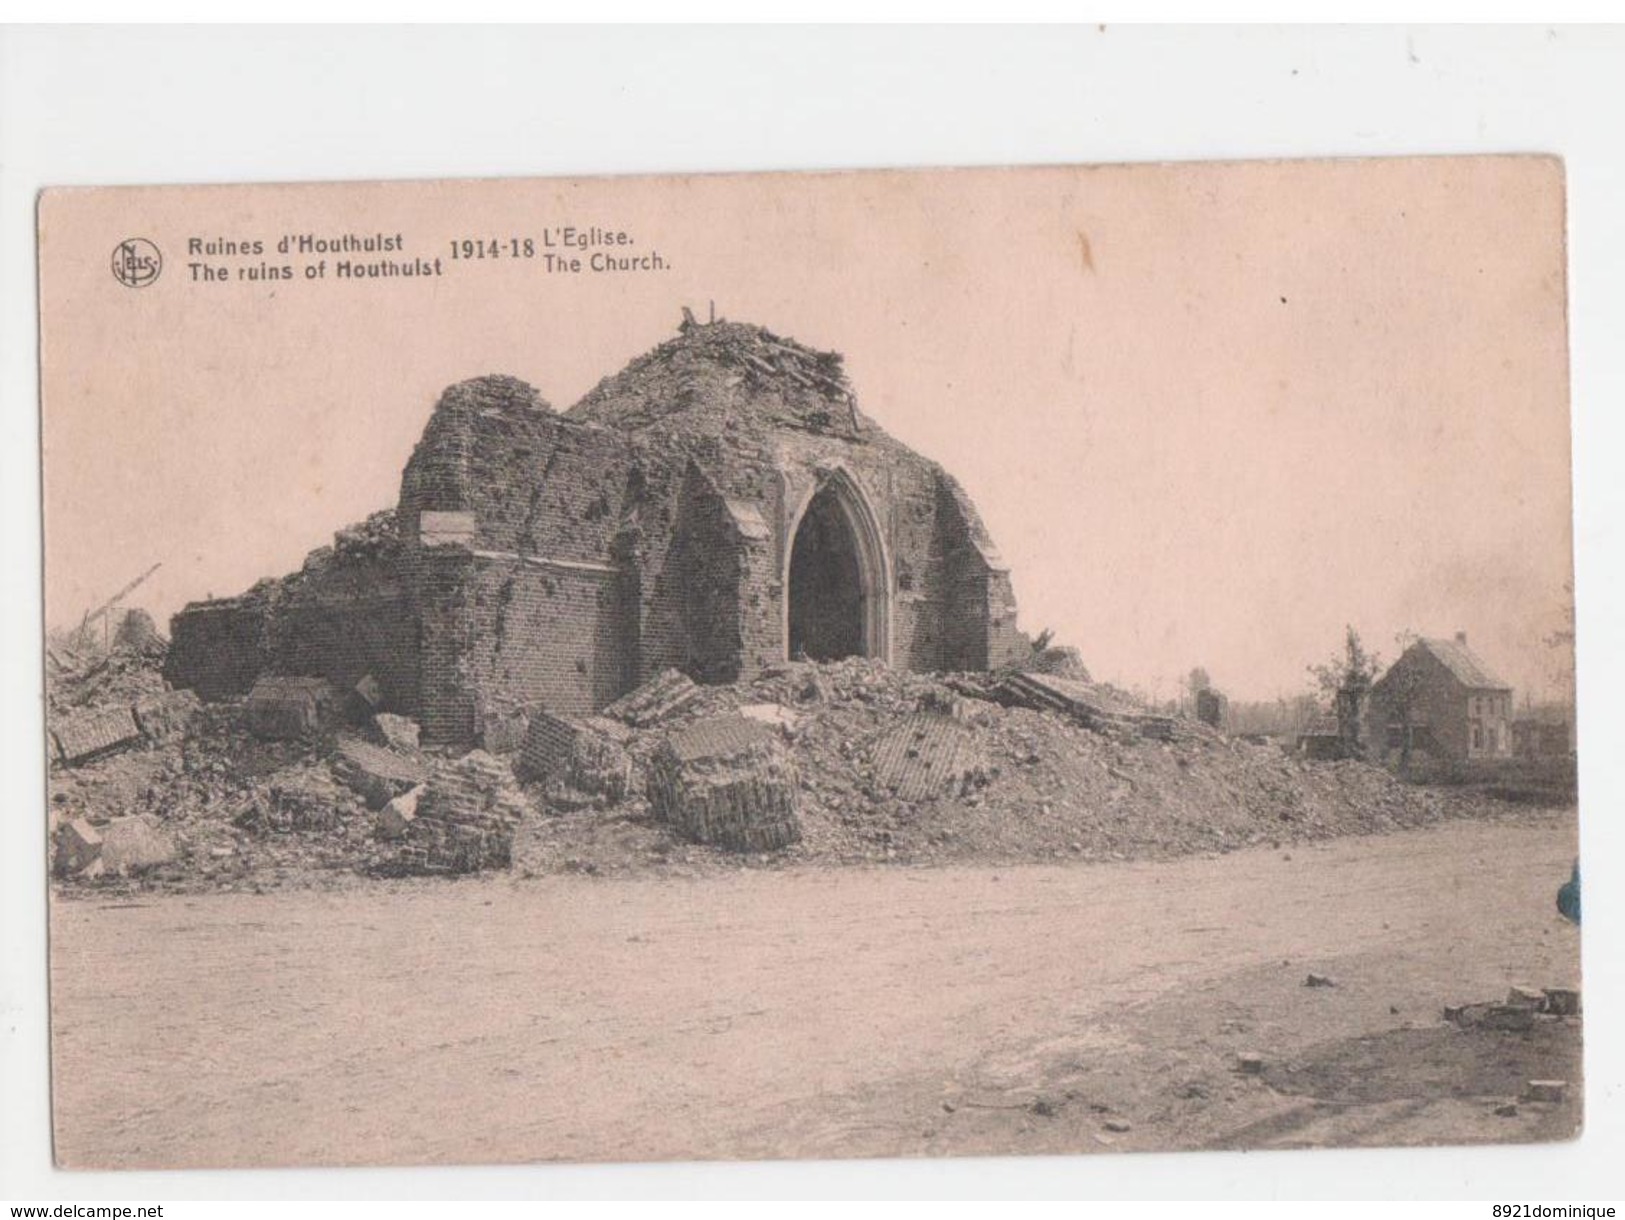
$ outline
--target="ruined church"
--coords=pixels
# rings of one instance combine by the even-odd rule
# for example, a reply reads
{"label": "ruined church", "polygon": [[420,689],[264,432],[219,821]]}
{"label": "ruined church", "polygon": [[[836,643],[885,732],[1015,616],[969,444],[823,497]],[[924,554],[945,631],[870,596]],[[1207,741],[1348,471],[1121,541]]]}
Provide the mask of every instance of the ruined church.
{"label": "ruined church", "polygon": [[361,686],[379,707],[418,718],[427,742],[486,743],[530,708],[569,716],[593,713],[654,674],[673,667],[706,684],[747,680],[777,662],[863,656],[919,671],[996,669],[1024,653],[1009,576],[969,499],[948,472],[887,435],[859,409],[838,354],[816,351],[751,324],[685,321],[677,335],[602,382],[568,411],[556,411],[519,379],[487,375],[445,390],[404,470],[397,507],[340,533],[292,575],[261,582],[240,596],[192,603],[175,616],[165,678],[210,700],[243,694],[264,674],[323,676],[345,691]]}

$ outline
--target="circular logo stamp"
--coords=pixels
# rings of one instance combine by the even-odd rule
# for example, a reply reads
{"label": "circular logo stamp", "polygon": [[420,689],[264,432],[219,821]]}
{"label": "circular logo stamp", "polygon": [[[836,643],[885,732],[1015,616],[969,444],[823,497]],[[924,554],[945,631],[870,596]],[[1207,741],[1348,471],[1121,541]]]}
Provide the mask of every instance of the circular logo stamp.
{"label": "circular logo stamp", "polygon": [[161,273],[163,262],[161,253],[155,244],[145,238],[129,238],[119,243],[112,252],[111,263],[112,274],[121,284],[131,288],[143,288],[155,282]]}

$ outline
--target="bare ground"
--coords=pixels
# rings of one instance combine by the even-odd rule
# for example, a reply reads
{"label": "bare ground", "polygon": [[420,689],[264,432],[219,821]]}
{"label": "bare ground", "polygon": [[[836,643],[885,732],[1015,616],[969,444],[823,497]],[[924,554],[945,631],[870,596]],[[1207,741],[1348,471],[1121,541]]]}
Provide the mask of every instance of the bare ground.
{"label": "bare ground", "polygon": [[[1571,811],[1165,861],[1000,867],[794,869],[685,878],[572,876],[388,882],[346,890],[55,899],[51,919],[57,1158],[67,1167],[172,1167],[807,1156],[885,1156],[1554,1139],[1574,1135],[1580,1122],[1578,1021],[1543,1022],[1528,1034],[1460,1030],[1439,1020],[1443,1005],[1500,998],[1511,983],[1578,986],[1578,935],[1552,908],[1577,848]],[[1530,1078],[1569,1079],[1568,1099],[1498,1115]],[[1242,1051],[1265,1056],[1259,1077],[1235,1071]],[[1332,976],[1336,987],[1304,987],[1309,971]]]}

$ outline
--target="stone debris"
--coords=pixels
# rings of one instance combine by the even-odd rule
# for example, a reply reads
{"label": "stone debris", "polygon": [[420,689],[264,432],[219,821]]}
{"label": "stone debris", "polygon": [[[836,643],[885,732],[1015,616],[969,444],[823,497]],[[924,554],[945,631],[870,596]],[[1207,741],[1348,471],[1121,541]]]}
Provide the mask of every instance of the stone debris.
{"label": "stone debris", "polygon": [[1072,646],[1048,646],[1041,649],[1036,648],[1029,656],[1021,660],[1014,668],[1024,672],[1050,675],[1074,681],[1086,683],[1091,682],[1091,676],[1078,649]]}
{"label": "stone debris", "polygon": [[1264,1057],[1260,1054],[1248,1052],[1237,1054],[1237,1068],[1244,1075],[1259,1075],[1263,1073],[1265,1065]]}
{"label": "stone debris", "polygon": [[1129,1121],[1117,1118],[1112,1118],[1104,1121],[1103,1126],[1107,1131],[1115,1133],[1126,1133],[1132,1131],[1132,1125]]}
{"label": "stone debris", "polygon": [[424,783],[428,777],[427,769],[416,758],[355,738],[345,738],[337,744],[331,768],[335,777],[362,797],[370,809],[380,809],[391,800]]}
{"label": "stone debris", "polygon": [[565,808],[589,804],[615,804],[634,790],[634,768],[625,748],[631,732],[624,724],[603,717],[565,718],[538,711],[532,715],[518,769],[522,779],[542,784],[549,804]]}
{"label": "stone debris", "polygon": [[1538,988],[1516,985],[1511,987],[1505,1002],[1472,1003],[1444,1007],[1443,1016],[1446,1021],[1467,1028],[1485,1028],[1521,1032],[1532,1029],[1537,1019],[1549,1021],[1578,1015],[1580,1006],[1579,991],[1566,988]]}
{"label": "stone debris", "polygon": [[99,858],[103,844],[102,835],[84,818],[74,818],[60,824],[55,833],[53,866],[58,875],[66,876],[79,873],[86,869]]}
{"label": "stone debris", "polygon": [[527,739],[531,715],[530,710],[522,707],[510,707],[497,710],[489,709],[482,715],[479,736],[480,748],[494,755],[509,755],[521,752]]}
{"label": "stone debris", "polygon": [[1559,1016],[1571,1016],[1578,1015],[1580,1011],[1580,994],[1578,990],[1566,988],[1546,988],[1543,993],[1545,998],[1544,1011]]}
{"label": "stone debris", "polygon": [[1321,974],[1310,973],[1305,980],[1304,986],[1311,988],[1331,988],[1336,986],[1335,980],[1329,976]]}
{"label": "stone debris", "polygon": [[508,866],[511,862],[514,831],[528,809],[507,764],[486,752],[477,750],[439,767],[424,787],[409,825],[407,844],[400,851],[397,862],[402,871],[455,874]]}
{"label": "stone debris", "polygon": [[167,691],[135,703],[132,710],[136,722],[146,740],[155,744],[162,744],[185,736],[199,713],[201,702],[194,693],[188,690]]}
{"label": "stone debris", "polygon": [[370,673],[365,675],[354,684],[353,693],[359,700],[362,705],[370,711],[379,708],[383,701],[383,690],[377,679]]}
{"label": "stone debris", "polygon": [[375,832],[380,839],[398,841],[406,839],[417,814],[417,809],[425,787],[420,785],[388,801],[380,811],[375,823]]}
{"label": "stone debris", "polygon": [[954,720],[967,723],[985,723],[985,712],[989,705],[981,694],[974,698],[968,698],[957,693],[947,685],[938,687],[932,687],[921,693],[917,705],[921,712],[935,712]]}
{"label": "stone debris", "polygon": [[1173,718],[1147,712],[1115,699],[1090,684],[1045,673],[1015,672],[1004,675],[991,690],[992,698],[1005,705],[1060,712],[1093,731],[1168,740],[1173,738]]}
{"label": "stone debris", "polygon": [[340,707],[340,700],[334,687],[324,679],[305,677],[273,677],[261,677],[253,685],[243,706],[245,724],[256,736],[271,740],[291,740],[316,735],[331,724]]}
{"label": "stone debris", "polygon": [[172,862],[176,855],[175,843],[154,817],[130,816],[111,820],[101,831],[100,861],[106,871],[121,876],[126,876]]}
{"label": "stone debris", "polygon": [[1504,1103],[1496,1107],[1494,1112],[1497,1116],[1504,1117],[1516,1117],[1519,1112],[1519,1106],[1515,1103]]}
{"label": "stone debris", "polygon": [[738,711],[741,716],[778,730],[788,739],[792,739],[801,720],[795,711],[778,703],[754,703],[741,706]]}
{"label": "stone debris", "polygon": [[975,735],[950,717],[932,713],[917,713],[878,739],[874,748],[873,760],[875,781],[883,789],[905,801],[920,802],[943,796],[962,796],[989,782],[989,762],[984,752],[977,747]]}
{"label": "stone debris", "polygon": [[[1448,817],[1480,815],[1483,803],[1401,783],[1378,768],[1352,761],[1315,766],[1178,717],[1171,741],[1147,740],[1131,721],[1086,728],[1074,702],[1001,706],[992,695],[1012,674],[922,674],[855,657],[833,662],[776,662],[745,682],[699,686],[673,669],[609,707],[622,716],[541,720],[530,764],[549,778],[518,798],[560,816],[529,819],[509,855],[525,871],[623,871],[676,862],[680,867],[726,867],[726,857],[679,840],[753,851],[795,843],[794,860],[841,862],[1010,862],[1157,857],[1427,825]],[[232,694],[198,706],[186,691],[167,692],[154,666],[133,654],[106,655],[52,640],[47,697],[54,731],[87,711],[129,711],[142,739],[75,765],[50,769],[51,811],[60,818],[156,815],[177,843],[175,864],[146,873],[139,884],[194,888],[238,884],[338,884],[346,874],[407,871],[448,872],[502,858],[503,847],[448,830],[456,821],[421,816],[429,778],[456,758],[444,744],[410,746],[411,721],[369,711],[355,733],[304,732],[325,700],[300,693],[311,679],[282,679],[269,687],[294,687],[292,737],[252,733],[247,699]],[[716,752],[684,760],[667,749],[693,728],[719,719],[736,727]],[[1064,693],[1079,687],[1102,708],[1134,705],[1112,687],[1028,674]],[[525,731],[511,762],[524,776],[536,703],[499,704]],[[1554,988],[1539,1012],[1489,1016],[1491,1022],[1556,1021],[1568,1010]],[[71,885],[94,875],[100,857],[80,847],[64,880]],[[417,817],[380,811],[422,783]],[[493,709],[480,705],[473,719],[484,740],[492,740]],[[647,778],[663,767],[664,795]]]}
{"label": "stone debris", "polygon": [[644,728],[659,724],[688,706],[700,693],[700,688],[686,675],[675,669],[667,669],[637,688],[606,706],[601,713],[604,717],[621,721],[636,728]]}
{"label": "stone debris", "polygon": [[1444,1010],[1444,1019],[1463,1028],[1480,1028],[1501,1030],[1513,1032],[1524,1032],[1533,1028],[1537,1011],[1534,1007],[1522,1004],[1477,1003],[1457,1006],[1447,1006]]}
{"label": "stone debris", "polygon": [[257,835],[280,834],[308,831],[330,831],[338,827],[359,802],[334,780],[328,768],[314,762],[284,770],[271,783],[252,789],[234,820],[236,826]]}
{"label": "stone debris", "polygon": [[715,399],[748,398],[756,411],[792,428],[857,437],[864,429],[840,352],[817,350],[757,326],[718,319],[703,323],[685,316],[677,337],[632,362],[628,367],[590,392],[573,410],[599,421],[639,426],[693,396],[697,384],[710,383]]}
{"label": "stone debris", "polygon": [[420,728],[416,721],[406,717],[386,712],[378,712],[372,718],[372,726],[382,743],[392,749],[405,753],[416,753],[420,744]]}
{"label": "stone debris", "polygon": [[772,851],[800,840],[797,771],[778,733],[758,722],[734,715],[705,719],[668,738],[654,755],[648,777],[649,794],[656,815],[691,840],[739,851]]}
{"label": "stone debris", "polygon": [[1526,1084],[1521,1100],[1531,1102],[1561,1103],[1566,1095],[1567,1082],[1562,1080],[1531,1080]]}
{"label": "stone debris", "polygon": [[53,722],[51,734],[59,760],[69,766],[79,766],[105,755],[132,747],[142,742],[143,735],[130,706],[116,706],[86,712]]}

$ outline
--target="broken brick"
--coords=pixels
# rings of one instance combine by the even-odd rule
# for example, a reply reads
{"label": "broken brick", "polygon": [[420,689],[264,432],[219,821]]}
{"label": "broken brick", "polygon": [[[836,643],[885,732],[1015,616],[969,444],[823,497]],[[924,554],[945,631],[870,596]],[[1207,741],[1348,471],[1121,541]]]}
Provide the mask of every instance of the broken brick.
{"label": "broken brick", "polygon": [[881,737],[872,750],[876,785],[902,800],[916,802],[943,796],[961,796],[989,782],[989,764],[973,733],[952,718],[934,713],[920,713],[908,717]]}
{"label": "broken brick", "polygon": [[423,764],[410,756],[354,738],[348,738],[338,743],[332,766],[334,776],[362,797],[370,809],[379,809],[392,799],[424,783],[429,776]]}
{"label": "broken brick", "polygon": [[788,738],[793,736],[799,723],[799,716],[793,710],[776,703],[755,703],[741,706],[738,710],[739,715],[780,731]]}
{"label": "broken brick", "polygon": [[244,703],[244,718],[248,728],[257,736],[273,740],[291,740],[314,735],[328,726],[337,713],[340,703],[336,690],[329,682],[318,677],[261,677],[255,682]]}
{"label": "broken brick", "polygon": [[417,815],[417,809],[424,787],[419,786],[388,801],[379,813],[375,826],[377,837],[388,840],[401,840],[406,838]]}
{"label": "broken brick", "polygon": [[62,823],[57,830],[55,838],[55,868],[59,875],[71,875],[81,872],[99,857],[103,842],[102,837],[95,827],[83,818],[75,818]]}
{"label": "broken brick", "polygon": [[740,851],[775,851],[799,840],[801,831],[797,814],[798,779],[794,764],[776,732],[763,724],[735,715],[705,719],[667,739],[655,754],[648,778],[649,793],[655,813],[692,841]]}
{"label": "broken brick", "polygon": [[639,728],[654,726],[684,708],[698,696],[699,688],[688,676],[675,669],[667,669],[604,708],[601,714]]}
{"label": "broken brick", "polygon": [[400,752],[410,753],[419,749],[420,733],[418,723],[408,718],[390,713],[380,712],[371,717],[373,728],[385,745]]}
{"label": "broken brick", "polygon": [[189,690],[172,690],[137,702],[132,709],[138,727],[148,741],[159,744],[176,739],[184,735],[196,720],[201,704],[197,696]]}
{"label": "broken brick", "polygon": [[439,767],[424,786],[407,830],[407,844],[401,849],[396,863],[403,871],[454,874],[508,866],[511,862],[514,831],[528,809],[507,764],[486,752],[478,750]]}
{"label": "broken brick", "polygon": [[1580,994],[1578,990],[1566,988],[1548,988],[1544,990],[1545,1004],[1545,1011],[1558,1016],[1576,1016],[1580,1010]]}
{"label": "broken brick", "polygon": [[532,715],[518,769],[524,779],[547,785],[550,797],[568,805],[575,794],[600,803],[613,804],[625,798],[635,785],[632,763],[624,747],[630,735],[625,725],[603,717],[567,718],[539,711]]}
{"label": "broken brick", "polygon": [[1567,1082],[1562,1080],[1531,1080],[1526,1084],[1522,1097],[1524,1101],[1555,1103],[1563,1102],[1566,1093]]}
{"label": "broken brick", "polygon": [[172,862],[176,854],[174,842],[153,818],[139,816],[112,819],[102,830],[101,862],[107,871],[120,875],[129,875]]}
{"label": "broken brick", "polygon": [[53,721],[50,731],[59,756],[68,766],[78,766],[104,755],[129,748],[142,742],[142,733],[129,706],[118,706],[100,709]]}

